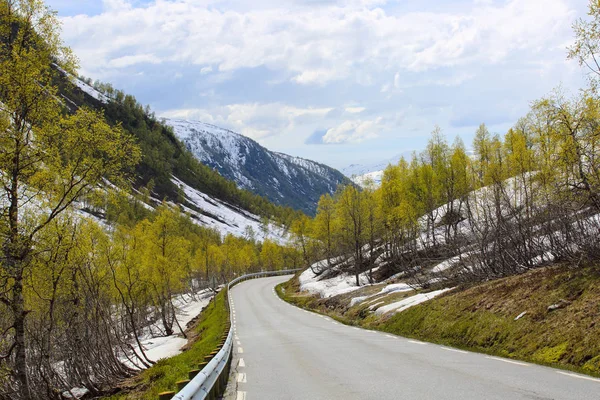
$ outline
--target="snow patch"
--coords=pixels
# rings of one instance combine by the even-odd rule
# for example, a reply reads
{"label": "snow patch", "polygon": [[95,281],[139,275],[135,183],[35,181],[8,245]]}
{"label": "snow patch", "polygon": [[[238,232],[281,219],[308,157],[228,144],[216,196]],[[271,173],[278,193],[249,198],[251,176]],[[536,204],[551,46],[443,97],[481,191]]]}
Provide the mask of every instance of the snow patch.
{"label": "snow patch", "polygon": [[375,312],[376,314],[381,315],[390,312],[398,313],[416,305],[421,304],[438,296],[452,289],[449,288],[425,293],[421,293],[401,300],[387,305],[379,308]]}
{"label": "snow patch", "polygon": [[227,204],[209,196],[189,186],[174,176],[172,180],[183,192],[187,200],[196,208],[205,212],[201,213],[184,206],[186,212],[192,215],[194,222],[200,225],[211,228],[217,229],[222,235],[231,234],[238,237],[245,237],[249,226],[258,237],[261,240],[269,239],[279,244],[283,244],[287,243],[287,236],[281,227],[270,222],[267,228],[266,233],[258,216],[246,211]]}
{"label": "snow patch", "polygon": [[362,287],[369,285],[368,272],[359,274],[359,286],[356,285],[356,279],[355,275],[350,275],[342,273],[332,278],[324,279],[320,279],[320,276],[313,273],[311,269],[309,268],[302,273],[299,278],[300,285],[300,289],[318,295],[323,298],[328,298],[342,294],[348,293],[359,289]]}
{"label": "snow patch", "polygon": [[[181,348],[187,344],[187,340],[181,336],[176,325],[174,327],[178,333],[168,336],[159,336],[155,333],[161,331],[160,321],[157,321],[152,325],[144,329],[144,333],[139,339],[146,356],[153,361],[157,361],[164,358],[169,358],[181,353]],[[213,292],[207,289],[197,294],[195,298],[188,300],[182,295],[177,296],[173,301],[175,307],[177,311],[176,315],[179,323],[184,330],[186,325],[201,313],[202,309],[207,306],[213,296]],[[133,365],[125,356],[120,359],[127,365],[136,369],[140,369],[141,365]],[[132,344],[139,349],[135,341]]]}
{"label": "snow patch", "polygon": [[87,388],[73,388],[69,390],[71,391],[66,391],[62,393],[62,397],[69,399],[79,399],[83,397],[90,392]]}
{"label": "snow patch", "polygon": [[517,321],[523,317],[527,314],[527,311],[525,311],[521,313],[513,320],[516,321]]}

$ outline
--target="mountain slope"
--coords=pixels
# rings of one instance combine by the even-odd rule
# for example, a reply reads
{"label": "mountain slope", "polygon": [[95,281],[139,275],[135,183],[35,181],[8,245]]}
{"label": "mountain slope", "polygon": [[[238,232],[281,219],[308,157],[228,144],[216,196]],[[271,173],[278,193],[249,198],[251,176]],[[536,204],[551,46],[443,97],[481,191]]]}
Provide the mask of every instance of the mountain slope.
{"label": "mountain slope", "polygon": [[[72,111],[84,107],[102,111],[107,121],[112,125],[119,124],[136,138],[142,152],[142,160],[133,172],[134,180],[131,184],[134,190],[138,193],[148,188],[149,197],[143,207],[154,208],[164,201],[185,211],[198,225],[213,228],[223,235],[247,236],[249,231],[255,232],[259,241],[268,238],[279,242],[284,241],[285,232],[279,227],[293,214],[293,210],[277,206],[262,197],[237,187],[236,183],[222,176],[216,171],[198,161],[182,142],[175,137],[171,129],[160,121],[133,97],[113,88],[108,84],[91,84],[75,77],[54,64],[57,73],[55,77],[62,101]],[[95,210],[100,219],[107,218],[103,210]]]}
{"label": "mountain slope", "polygon": [[328,166],[304,159],[270,151],[251,139],[231,131],[201,122],[170,119],[164,121],[172,127],[176,135],[201,162],[217,171],[223,176],[236,182],[240,188],[249,190],[268,199],[277,204],[291,207],[313,215],[320,196],[327,193],[333,194],[339,184],[346,184],[350,182],[342,173]]}

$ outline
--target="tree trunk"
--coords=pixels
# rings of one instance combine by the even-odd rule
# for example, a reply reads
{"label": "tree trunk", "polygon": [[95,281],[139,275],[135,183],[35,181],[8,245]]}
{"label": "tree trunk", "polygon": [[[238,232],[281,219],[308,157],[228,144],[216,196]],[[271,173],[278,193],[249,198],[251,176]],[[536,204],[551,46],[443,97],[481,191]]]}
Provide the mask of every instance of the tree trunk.
{"label": "tree trunk", "polygon": [[25,323],[26,313],[24,309],[23,286],[22,268],[17,261],[15,267],[16,271],[15,277],[15,282],[13,288],[12,310],[14,315],[15,341],[15,379],[18,381],[20,398],[23,400],[29,400],[31,397],[27,372],[26,348],[25,337]]}

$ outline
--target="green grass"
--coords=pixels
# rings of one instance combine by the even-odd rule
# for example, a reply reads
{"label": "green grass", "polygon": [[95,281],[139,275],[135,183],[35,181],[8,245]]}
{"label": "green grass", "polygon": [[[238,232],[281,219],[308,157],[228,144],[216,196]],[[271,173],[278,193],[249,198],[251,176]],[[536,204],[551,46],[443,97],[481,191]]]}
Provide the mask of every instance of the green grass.
{"label": "green grass", "polygon": [[133,400],[142,399],[146,400],[158,399],[158,394],[167,391],[176,391],[176,381],[188,379],[188,371],[197,369],[199,364],[203,361],[204,357],[216,349],[222,336],[226,332],[226,328],[229,317],[226,302],[225,291],[221,291],[203,312],[195,330],[198,337],[188,350],[174,357],[160,360],[154,365],[122,385],[122,392],[106,398],[112,400],[129,399]]}
{"label": "green grass", "polygon": [[[454,291],[394,315],[378,316],[373,313],[361,312],[361,306],[341,308],[330,306],[336,299],[318,299],[298,292],[297,282],[286,282],[278,287],[278,292],[283,299],[291,303],[329,315],[345,323],[454,347],[576,371],[600,377],[600,273],[597,268],[573,269],[565,265],[535,270],[522,275],[501,279]],[[550,312],[547,307],[561,301],[565,301],[565,307]],[[528,312],[521,319],[514,321],[521,312]]]}

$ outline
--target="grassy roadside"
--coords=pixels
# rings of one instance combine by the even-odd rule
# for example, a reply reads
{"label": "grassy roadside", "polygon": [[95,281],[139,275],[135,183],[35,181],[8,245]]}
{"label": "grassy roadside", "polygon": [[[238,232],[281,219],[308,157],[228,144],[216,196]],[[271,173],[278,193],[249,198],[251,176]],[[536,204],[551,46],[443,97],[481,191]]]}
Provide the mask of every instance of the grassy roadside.
{"label": "grassy roadside", "polygon": [[[469,350],[585,373],[594,376],[600,376],[600,272],[597,268],[571,269],[564,265],[534,270],[522,275],[501,279],[454,291],[394,315],[377,316],[360,306],[342,308],[332,306],[336,299],[320,299],[299,292],[297,279],[279,285],[276,290],[282,299],[298,306],[329,315],[344,323]],[[549,310],[550,305],[559,305],[555,310]],[[525,313],[521,318],[516,319],[521,313]]]}
{"label": "grassy roadside", "polygon": [[209,304],[202,313],[195,327],[192,328],[192,335],[197,335],[195,340],[186,351],[174,357],[160,360],[150,368],[142,372],[135,377],[128,380],[121,385],[122,392],[105,398],[111,400],[136,400],[140,399],[149,400],[157,399],[160,392],[176,390],[176,382],[188,378],[188,371],[198,368],[204,357],[217,348],[221,337],[225,333],[228,320],[228,312],[226,306],[225,290],[222,290]]}

